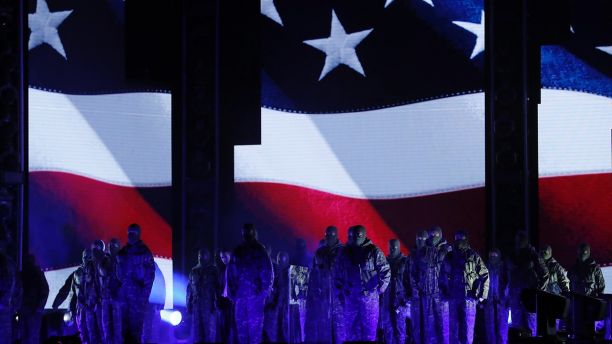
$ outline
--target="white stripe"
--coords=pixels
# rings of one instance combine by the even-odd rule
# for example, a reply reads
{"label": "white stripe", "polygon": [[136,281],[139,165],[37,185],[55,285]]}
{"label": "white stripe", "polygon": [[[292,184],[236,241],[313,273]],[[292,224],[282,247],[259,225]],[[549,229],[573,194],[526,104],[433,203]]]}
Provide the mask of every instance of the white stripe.
{"label": "white stripe", "polygon": [[[49,270],[44,273],[49,285],[49,296],[45,308],[50,309],[59,290],[64,284],[66,280],[70,275],[78,266],[55,270]],[[172,260],[168,259],[155,257],[154,259],[163,275],[165,284],[165,300],[164,309],[173,309],[173,275]],[[58,307],[61,309],[68,309],[70,300],[70,296]]]}
{"label": "white stripe", "polygon": [[49,92],[29,88],[29,171],[56,171],[69,172],[113,184],[127,186],[171,186],[171,95],[160,93],[134,93],[99,95],[71,95]]}
{"label": "white stripe", "polygon": [[545,91],[543,95],[543,101],[539,113],[539,161],[540,177],[585,174],[612,172],[612,98],[582,93],[566,91]]}
{"label": "white stripe", "polygon": [[158,266],[164,277],[165,287],[165,294],[164,309],[170,309],[174,308],[173,302],[174,294],[173,264],[173,262],[171,259],[159,258],[154,258],[154,259]]}
{"label": "white stripe", "polygon": [[602,267],[602,271],[605,282],[605,287],[604,294],[612,294],[612,266],[607,266],[609,267]]}
{"label": "white stripe", "polygon": [[[307,187],[349,197],[376,199],[387,199],[432,194],[476,187],[484,185],[484,93],[452,97],[378,110],[328,115],[312,114],[294,114],[262,108],[262,144],[255,146],[235,146],[235,182],[274,182]],[[610,129],[612,125],[612,99],[585,93],[557,90],[543,90],[543,103],[540,109],[540,156],[546,155],[540,166],[541,175],[551,175],[565,173],[590,173],[610,171]]]}

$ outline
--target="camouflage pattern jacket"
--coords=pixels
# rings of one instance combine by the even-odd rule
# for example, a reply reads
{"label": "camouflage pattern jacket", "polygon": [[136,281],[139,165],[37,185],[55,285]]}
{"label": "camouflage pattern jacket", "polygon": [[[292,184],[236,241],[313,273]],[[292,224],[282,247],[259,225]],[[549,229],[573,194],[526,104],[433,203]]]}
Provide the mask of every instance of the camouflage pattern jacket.
{"label": "camouflage pattern jacket", "polygon": [[273,283],[272,290],[268,298],[267,307],[274,309],[288,309],[289,297],[289,287],[290,283],[289,278],[289,266],[282,268],[276,264],[274,264],[274,279]]}
{"label": "camouflage pattern jacket", "polygon": [[385,256],[380,249],[373,244],[370,239],[366,239],[362,245],[358,246],[345,246],[340,252],[333,268],[334,284],[341,301],[345,296],[352,295],[360,295],[365,296],[373,294],[380,294],[385,291],[390,281],[391,275],[390,268]]}
{"label": "camouflage pattern jacket", "polygon": [[338,240],[338,243],[330,247],[326,245],[317,249],[313,261],[311,271],[309,277],[309,282],[308,299],[315,302],[321,297],[329,298],[332,285],[333,287],[332,272],[333,266],[343,246]]}
{"label": "camouflage pattern jacket", "polygon": [[148,300],[153,284],[155,276],[155,264],[152,253],[149,249],[141,240],[133,244],[128,243],[120,250],[117,256],[118,264],[118,275],[122,285],[122,292],[124,292],[124,297],[129,298],[137,297],[141,300]]}
{"label": "camouflage pattern jacket", "polygon": [[407,292],[410,288],[410,276],[408,267],[408,257],[401,255],[394,257],[386,257],[389,264],[391,273],[391,277],[389,285],[382,298],[382,302],[383,306],[391,306],[395,309],[401,306],[405,306],[408,302],[409,296]]}
{"label": "camouflage pattern jacket", "polygon": [[429,238],[426,245],[419,250],[417,254],[416,281],[420,297],[421,296],[438,295],[440,292],[440,284],[439,282],[441,266],[447,254],[452,251],[452,247],[443,239],[436,244],[434,244]]}
{"label": "camouflage pattern jacket", "polygon": [[441,272],[440,282],[442,288],[446,290],[447,295],[453,298],[458,298],[463,299],[467,298],[480,299],[486,299],[489,291],[489,272],[480,256],[470,247],[461,249],[455,248],[446,255]]}
{"label": "camouflage pattern jacket", "polygon": [[556,294],[567,293],[570,291],[570,282],[567,276],[567,271],[552,257],[545,262],[546,266],[549,272],[549,276],[546,291]]}
{"label": "camouflage pattern jacket", "polygon": [[491,301],[500,303],[507,304],[509,295],[509,280],[508,271],[504,262],[500,260],[498,263],[488,265],[489,277],[489,287],[488,300]]}
{"label": "camouflage pattern jacket", "polygon": [[95,268],[92,261],[82,264],[73,272],[73,276],[71,288],[72,293],[76,299],[76,308],[82,308],[93,309],[99,302],[99,292],[98,283],[96,280]]}
{"label": "camouflage pattern jacket", "polygon": [[218,270],[216,266],[210,264],[206,266],[196,265],[191,271],[189,275],[189,283],[187,289],[187,307],[189,311],[193,310],[196,307],[208,307],[211,311],[215,309],[218,298],[221,292],[221,289]]}
{"label": "camouflage pattern jacket", "polygon": [[549,272],[543,260],[532,246],[529,246],[511,254],[507,260],[507,265],[509,272],[510,279],[509,283],[510,289],[510,295],[515,295],[518,297],[523,289],[534,288],[542,290],[545,290],[549,279]]}
{"label": "camouflage pattern jacket", "polygon": [[121,285],[118,273],[118,262],[117,257],[109,254],[106,254],[102,261],[98,264],[98,276],[100,288],[100,297],[105,300],[119,300],[119,292]]}
{"label": "camouflage pattern jacket", "polygon": [[605,283],[602,271],[599,265],[595,262],[593,258],[590,258],[585,261],[577,261],[574,267],[569,271],[569,276],[571,287],[571,291],[584,295],[593,297],[597,297],[602,294],[605,288]]}
{"label": "camouflage pattern jacket", "polygon": [[228,266],[227,277],[228,288],[229,294],[232,299],[258,296],[267,297],[271,291],[274,278],[274,274],[272,262],[263,245],[258,242],[247,242],[238,246],[234,251]]}
{"label": "camouflage pattern jacket", "polygon": [[418,280],[419,276],[419,265],[420,259],[419,252],[423,253],[415,245],[410,252],[410,254],[407,258],[407,265],[406,267],[409,280],[408,288],[406,290],[406,297],[413,299],[418,298],[420,293],[419,290]]}
{"label": "camouflage pattern jacket", "polygon": [[73,278],[71,288],[72,292],[76,299],[76,309],[88,308],[92,308],[96,304],[97,296],[97,292],[95,289],[94,284],[92,280],[87,281],[87,265],[91,263],[89,262],[85,264],[81,264],[73,273]]}

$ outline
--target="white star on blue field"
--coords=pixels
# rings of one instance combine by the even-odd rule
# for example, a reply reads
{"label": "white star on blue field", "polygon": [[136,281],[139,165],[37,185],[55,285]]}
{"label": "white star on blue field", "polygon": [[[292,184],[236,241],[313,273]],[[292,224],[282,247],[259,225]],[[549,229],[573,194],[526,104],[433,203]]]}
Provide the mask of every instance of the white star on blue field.
{"label": "white star on blue field", "polygon": [[66,11],[50,12],[46,0],[37,0],[36,12],[28,15],[28,24],[31,32],[28,44],[28,50],[31,50],[44,43],[49,45],[63,57],[67,59],[66,53],[58,33],[58,28],[72,12],[72,10]]}
{"label": "white star on blue field", "polygon": [[365,77],[365,73],[357,55],[355,49],[361,42],[364,39],[374,30],[370,29],[348,34],[337,17],[336,13],[332,9],[332,18],[331,23],[330,36],[326,38],[316,39],[304,41],[304,43],[313,47],[325,53],[326,57],[324,66],[319,78],[320,81],[330,72],[341,64],[345,65],[356,71]]}

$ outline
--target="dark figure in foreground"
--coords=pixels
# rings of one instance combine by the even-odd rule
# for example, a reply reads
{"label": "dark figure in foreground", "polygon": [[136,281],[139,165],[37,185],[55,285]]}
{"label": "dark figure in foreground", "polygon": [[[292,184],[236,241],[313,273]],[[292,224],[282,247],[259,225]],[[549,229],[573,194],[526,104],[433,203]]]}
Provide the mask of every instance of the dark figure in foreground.
{"label": "dark figure in foreground", "polygon": [[98,273],[100,292],[100,300],[102,328],[104,342],[110,344],[118,344],[122,343],[122,332],[121,327],[122,323],[120,294],[121,284],[118,274],[118,262],[117,257],[121,247],[119,239],[111,239],[108,245],[108,252],[100,262],[98,266]]}
{"label": "dark figure in foreground", "polygon": [[272,291],[267,300],[265,307],[266,319],[264,328],[268,342],[274,343],[279,342],[289,342],[289,280],[289,254],[284,251],[278,252],[274,266],[274,279]]}
{"label": "dark figure in foreground", "polygon": [[44,274],[41,269],[37,264],[33,255],[28,255],[24,262],[22,274],[23,298],[20,314],[20,327],[22,343],[34,343],[38,344],[40,341],[40,337],[43,311],[49,294],[49,286]]}
{"label": "dark figure in foreground", "polygon": [[547,285],[549,273],[544,262],[533,247],[529,243],[527,232],[522,231],[516,234],[515,243],[515,250],[508,260],[507,263],[510,278],[509,283],[509,290],[510,300],[509,304],[511,311],[512,327],[529,328],[534,336],[536,332],[536,314],[528,312],[521,301],[521,292],[525,289],[536,289],[545,290]]}
{"label": "dark figure in foreground", "polygon": [[552,249],[550,245],[544,245],[540,252],[540,256],[544,261],[549,273],[548,283],[547,281],[546,291],[559,295],[561,294],[568,295],[570,288],[570,282],[567,276],[567,271],[553,258],[552,253]]}
{"label": "dark figure in foreground", "polygon": [[14,263],[5,252],[4,242],[2,242],[0,248],[0,338],[7,339],[11,342],[12,336],[12,325],[13,315],[15,314],[16,290],[18,283],[17,269]]}
{"label": "dark figure in foreground", "polygon": [[434,343],[441,344],[445,342],[448,330],[445,325],[445,318],[448,313],[448,306],[444,300],[446,291],[441,290],[439,280],[442,263],[448,253],[452,251],[452,248],[442,236],[442,229],[439,227],[435,227],[430,230],[426,245],[418,252],[419,261],[417,269],[417,278],[420,297],[422,317],[421,328],[422,343]]}
{"label": "dark figure in foreground", "polygon": [[585,296],[598,297],[602,294],[605,288],[605,283],[602,271],[600,267],[590,255],[591,252],[589,244],[581,244],[578,249],[578,258],[575,264],[569,273],[571,284],[571,291]]}
{"label": "dark figure in foreground", "polygon": [[155,275],[155,265],[152,253],[141,239],[141,228],[138,224],[133,224],[128,227],[128,242],[119,252],[117,256],[118,262],[118,273],[121,284],[121,290],[123,298],[122,320],[122,329],[124,336],[124,343],[141,343],[143,334],[143,325],[145,314],[148,310],[149,298],[152,288]]}
{"label": "dark figure in foreground", "polygon": [[386,257],[390,267],[391,277],[389,285],[385,291],[381,296],[380,308],[380,322],[379,326],[382,330],[384,338],[384,342],[388,344],[404,344],[406,340],[406,319],[409,315],[408,297],[406,291],[410,289],[410,279],[408,267],[408,258],[401,253],[400,248],[400,241],[396,239],[389,240],[389,255]]}
{"label": "dark figure in foreground", "polygon": [[257,241],[257,232],[255,226],[247,223],[242,229],[243,243],[234,249],[228,268],[228,284],[230,297],[235,302],[235,319],[237,331],[237,339],[239,344],[259,344],[262,340],[264,313],[264,303],[271,291],[274,276],[271,260],[263,245]]}
{"label": "dark figure in foreground", "polygon": [[449,333],[450,343],[472,344],[474,336],[474,328],[476,316],[476,306],[487,298],[489,287],[489,272],[480,256],[469,246],[467,234],[463,231],[458,231],[455,235],[455,241],[452,252],[447,253],[441,273],[442,277],[440,281],[445,285],[449,298]]}
{"label": "dark figure in foreground", "polygon": [[337,227],[329,226],[325,232],[324,244],[317,250],[313,259],[312,267],[309,279],[309,286],[306,305],[306,325],[305,338],[307,343],[337,343],[334,337],[334,330],[337,326],[338,319],[334,316],[333,307],[337,303],[334,298],[333,287],[332,269],[339,253],[343,247],[338,237]]}
{"label": "dark figure in foreground", "polygon": [[[579,245],[577,255],[577,259],[575,265],[569,270],[570,288],[572,293],[596,298],[601,296],[605,288],[605,283],[602,271],[600,267],[591,256],[590,246],[584,243]],[[578,329],[590,328],[594,329],[594,323],[586,324],[585,322],[588,317],[582,303],[578,300],[580,299],[572,295],[570,310],[570,318],[568,322],[569,332],[575,334]]]}
{"label": "dark figure in foreground", "polygon": [[222,249],[219,253],[219,285],[221,292],[218,303],[219,313],[219,333],[218,338],[223,343],[233,343],[235,336],[235,325],[234,321],[235,317],[234,312],[234,305],[232,301],[229,297],[229,293],[227,283],[227,276],[228,266],[231,259],[231,252]]}
{"label": "dark figure in foreground", "polygon": [[337,297],[343,308],[343,326],[338,326],[338,334],[340,342],[345,341],[375,341],[379,314],[379,295],[385,292],[389,283],[391,276],[389,265],[382,251],[371,242],[366,236],[366,228],[360,225],[349,228],[348,242],[339,255],[333,270]]}
{"label": "dark figure in foreground", "polygon": [[429,236],[428,232],[426,230],[422,230],[417,233],[415,240],[415,245],[411,251],[408,260],[408,267],[410,279],[410,287],[407,291],[409,299],[410,315],[409,313],[410,321],[409,319],[410,338],[414,344],[424,343],[421,336],[421,327],[423,316],[421,305],[419,287],[419,270],[420,254],[424,252],[423,249],[425,246]]}
{"label": "dark figure in foreground", "polygon": [[220,290],[218,270],[213,263],[211,252],[206,249],[203,249],[198,252],[198,263],[191,271],[189,277],[189,284],[187,290],[187,312],[192,315],[193,322],[194,340],[196,343],[200,342],[209,343],[216,342],[217,328],[217,301],[220,294]]}
{"label": "dark figure in foreground", "polygon": [[488,297],[485,303],[484,307],[486,339],[486,343],[495,344],[506,344],[508,335],[508,304],[509,300],[508,277],[508,272],[501,256],[501,252],[497,249],[493,249],[489,254],[488,266],[489,276],[489,290]]}

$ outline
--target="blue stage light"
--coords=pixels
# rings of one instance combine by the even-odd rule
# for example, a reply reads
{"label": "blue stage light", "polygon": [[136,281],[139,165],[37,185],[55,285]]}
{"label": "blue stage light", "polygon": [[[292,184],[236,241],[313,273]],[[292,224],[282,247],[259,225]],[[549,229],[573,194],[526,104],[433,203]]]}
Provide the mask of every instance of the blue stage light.
{"label": "blue stage light", "polygon": [[69,327],[73,326],[75,320],[72,313],[73,312],[67,311],[63,313],[62,319],[64,323],[64,326]]}
{"label": "blue stage light", "polygon": [[172,325],[172,326],[176,326],[180,324],[182,320],[182,315],[180,311],[176,310],[161,310],[160,313],[161,320]]}

